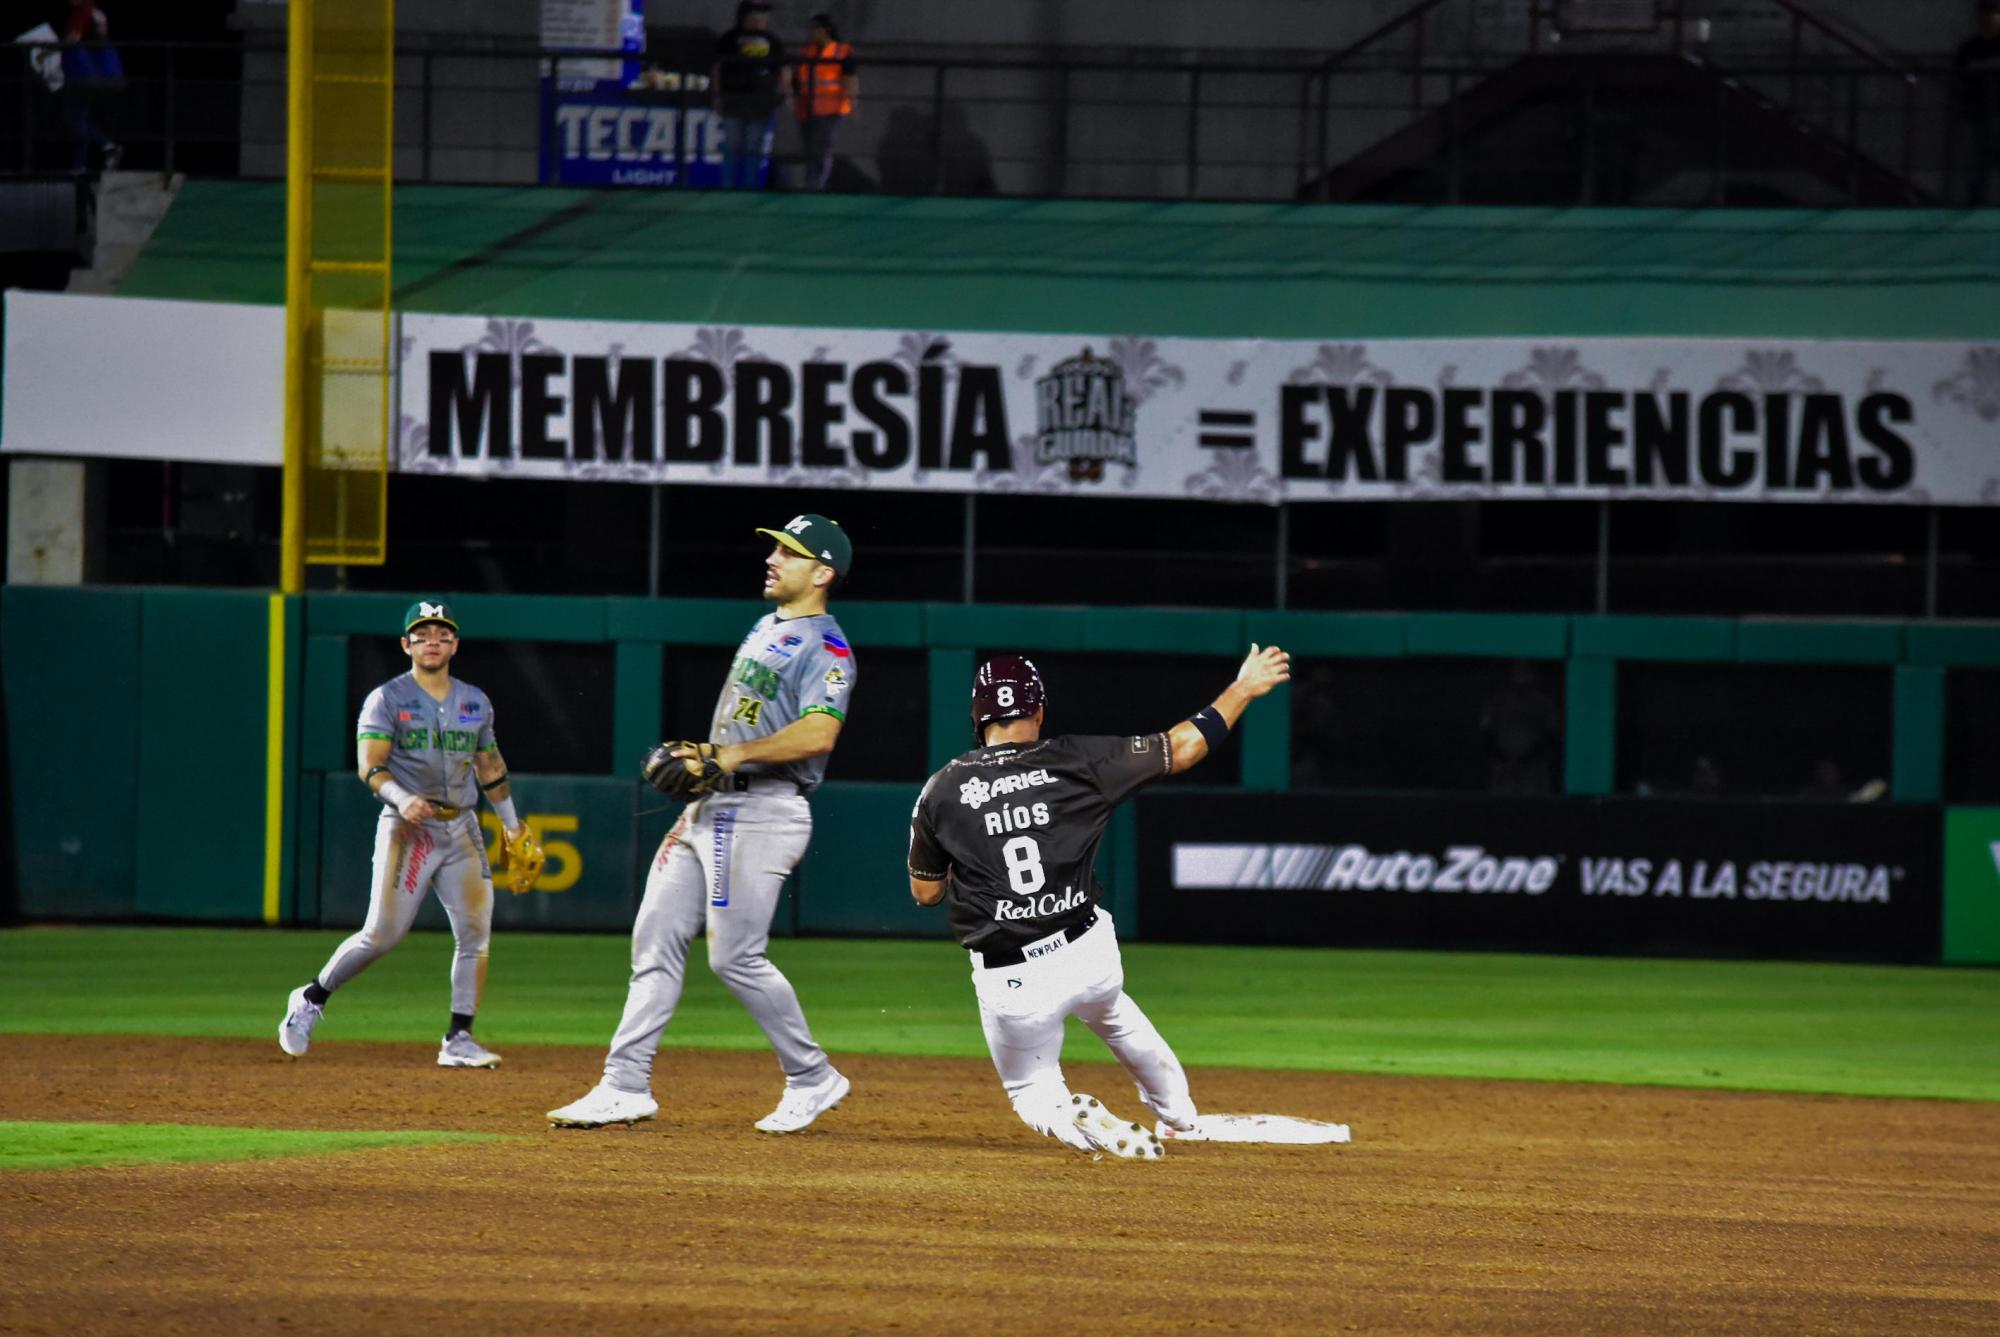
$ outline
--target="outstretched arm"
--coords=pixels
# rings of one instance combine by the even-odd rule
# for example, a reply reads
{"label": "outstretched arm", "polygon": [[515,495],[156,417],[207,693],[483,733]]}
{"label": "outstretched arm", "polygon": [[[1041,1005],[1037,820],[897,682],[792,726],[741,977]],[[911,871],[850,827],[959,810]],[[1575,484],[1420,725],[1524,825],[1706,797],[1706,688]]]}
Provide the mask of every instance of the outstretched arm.
{"label": "outstretched arm", "polygon": [[1290,679],[1290,654],[1275,646],[1261,648],[1253,643],[1235,678],[1212,703],[1195,717],[1175,725],[1168,733],[1172,752],[1172,774],[1189,770],[1209,753],[1212,740],[1218,743],[1238,721],[1250,702]]}

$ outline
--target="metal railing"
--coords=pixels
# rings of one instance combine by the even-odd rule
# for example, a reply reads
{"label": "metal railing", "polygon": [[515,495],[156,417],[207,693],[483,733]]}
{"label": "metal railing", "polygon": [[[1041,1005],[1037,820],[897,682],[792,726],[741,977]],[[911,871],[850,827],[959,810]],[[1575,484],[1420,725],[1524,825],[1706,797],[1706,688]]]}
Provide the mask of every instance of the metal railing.
{"label": "metal railing", "polygon": [[[835,189],[911,194],[993,194],[1050,197],[1242,200],[1297,199],[1339,166],[1431,115],[1455,116],[1471,91],[1550,44],[1546,0],[1535,0],[1526,30],[1498,31],[1470,21],[1477,0],[1424,0],[1415,9],[1320,62],[1303,63],[1162,61],[1112,53],[994,59],[883,56],[869,61],[858,108],[841,132]],[[1737,61],[1684,20],[1678,0],[1664,0],[1667,17],[1652,46],[1713,73],[1718,87],[1761,97],[1856,163],[1897,173],[1932,197],[1950,197],[1949,70],[1898,65],[1784,2],[1794,20],[1789,50],[1776,59]],[[283,173],[284,51],[255,41],[239,44],[121,44],[127,72],[122,87],[83,99],[92,124],[121,146],[124,168],[276,180]],[[615,59],[623,53],[466,46],[411,47],[398,53],[396,174],[405,182],[531,184],[539,179],[554,126],[542,76],[570,61]],[[0,172],[63,171],[73,160],[78,98],[48,91],[29,68],[24,46],[0,66],[0,106],[18,107],[17,130],[0,141]],[[1465,197],[1465,145],[1453,122],[1443,143],[1435,203]],[[1729,175],[1729,128],[1716,117],[1704,163],[1718,182]],[[703,110],[705,95],[684,85],[677,94],[630,95],[680,113]],[[781,124],[776,143],[781,167],[797,155],[797,130]]]}

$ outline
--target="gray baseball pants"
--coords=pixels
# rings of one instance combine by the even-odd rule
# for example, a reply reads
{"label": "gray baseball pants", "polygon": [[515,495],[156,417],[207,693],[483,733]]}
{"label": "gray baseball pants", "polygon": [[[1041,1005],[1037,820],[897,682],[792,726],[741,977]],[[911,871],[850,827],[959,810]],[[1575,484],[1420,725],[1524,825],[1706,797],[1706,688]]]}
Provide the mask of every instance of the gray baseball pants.
{"label": "gray baseball pants", "polygon": [[692,940],[706,929],[709,966],[751,1014],[774,1049],[789,1086],[815,1085],[831,1070],[827,1056],[813,1038],[793,986],[765,955],[783,883],[803,856],[811,838],[811,810],[806,798],[795,793],[754,792],[712,795],[688,806],[654,857],[633,931],[631,979],[623,1016],[611,1044],[604,1070],[606,1084],[625,1091],[648,1092],[655,1053],[682,996],[688,951]]}
{"label": "gray baseball pants", "polygon": [[338,946],[317,978],[329,992],[338,989],[396,946],[405,937],[419,911],[426,891],[434,890],[449,919],[456,943],[450,971],[452,1012],[467,1015],[476,1013],[486,979],[493,913],[493,889],[483,834],[475,813],[469,810],[452,819],[411,823],[386,805],[376,831],[370,905],[365,925]]}

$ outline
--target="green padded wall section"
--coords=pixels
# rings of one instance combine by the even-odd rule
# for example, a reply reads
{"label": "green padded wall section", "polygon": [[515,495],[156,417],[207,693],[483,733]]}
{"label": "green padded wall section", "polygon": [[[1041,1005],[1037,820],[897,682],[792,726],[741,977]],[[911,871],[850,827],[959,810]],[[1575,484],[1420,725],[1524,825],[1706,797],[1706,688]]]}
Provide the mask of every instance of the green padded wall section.
{"label": "green padded wall section", "polygon": [[348,699],[347,636],[316,633],[305,638],[301,710],[303,747],[299,764],[311,771],[335,771],[355,766],[356,759],[356,724],[360,701]]}
{"label": "green padded wall section", "polygon": [[605,600],[605,632],[614,639],[651,641],[666,645],[738,645],[749,628],[769,607],[749,600],[663,598],[659,599],[613,598]]}
{"label": "green padded wall section", "polygon": [[1738,657],[1745,662],[1836,663],[1855,664],[1897,662],[1904,650],[1903,624],[1890,622],[1851,623],[1751,618],[1737,624]]}
{"label": "green padded wall section", "polygon": [[1907,661],[1913,664],[1953,666],[2000,666],[2000,624],[1915,623],[1907,627]]}
{"label": "green padded wall section", "polygon": [[969,649],[944,648],[931,650],[928,655],[929,723],[928,755],[930,768],[933,772],[973,745],[970,716],[970,687],[976,667],[974,650]]}
{"label": "green padded wall section", "polygon": [[797,931],[803,934],[834,934],[864,936],[949,936],[944,909],[918,907],[909,893],[907,856],[911,808],[919,791],[919,784],[840,782],[827,784],[813,795],[813,833],[811,845],[797,875]]}
{"label": "green padded wall section", "polygon": [[1236,659],[1248,648],[1242,634],[1243,614],[1239,611],[1103,607],[1082,612],[1084,650],[1136,653],[1209,654]]}
{"label": "green padded wall section", "polygon": [[1621,660],[1703,662],[1729,661],[1736,658],[1736,622],[1726,619],[1597,615],[1571,618],[1571,652],[1577,656]]}
{"label": "green padded wall section", "polygon": [[924,606],[920,604],[852,601],[839,601],[832,610],[853,643],[865,647],[920,648],[926,644]]}
{"label": "green padded wall section", "polygon": [[1900,666],[1895,670],[1893,687],[1891,796],[1901,802],[1936,802],[1942,798],[1946,701],[1945,670],[1934,666]]}
{"label": "green padded wall section", "polygon": [[1404,616],[1405,651],[1412,656],[1472,656],[1535,659],[1560,659],[1568,653],[1569,619],[1563,616],[1462,613],[1423,613]]}
{"label": "green padded wall section", "polygon": [[1608,795],[1615,789],[1616,693],[1616,663],[1608,658],[1572,658],[1565,669],[1564,792],[1574,795]]}
{"label": "green padded wall section", "polygon": [[[926,634],[932,646],[960,648],[971,651],[1009,647],[1030,653],[1082,650],[1087,609],[997,604],[931,604],[925,605]],[[971,670],[968,666],[965,682],[969,683]]]}
{"label": "green padded wall section", "polygon": [[[22,913],[41,920],[149,915],[253,922],[261,917],[267,595],[250,591],[58,589],[0,588],[0,682],[6,690]],[[1621,660],[1895,663],[1893,793],[1904,801],[1936,801],[1942,776],[1944,665],[2000,663],[2000,625],[1560,616],[1344,614],[1225,610],[1097,609],[937,604],[849,604],[842,617],[870,629],[867,643],[930,646],[929,763],[934,768],[969,746],[965,697],[977,647],[1003,641],[1041,651],[1230,652],[1252,640],[1286,645],[1302,657],[1458,654],[1566,659],[1565,789],[1578,794],[1608,793],[1616,771],[1615,665]],[[367,797],[351,781],[351,712],[345,665],[349,635],[391,636],[409,595],[316,593],[288,605],[289,748],[302,773],[287,805],[282,916],[307,923],[339,910],[324,884],[341,827],[331,819]],[[596,826],[636,823],[625,843],[652,847],[667,819],[634,810],[631,759],[659,734],[664,644],[734,644],[760,606],[752,600],[553,599],[490,597],[454,601],[482,637],[612,642],[615,646],[614,739],[603,792],[587,799]],[[1244,785],[1279,790],[1289,782],[1289,692],[1257,704],[1244,719]],[[213,857],[198,865],[182,857],[188,830],[210,831],[217,806],[244,815],[212,839]],[[103,650],[80,667],[60,649],[78,637]],[[784,912],[810,924],[818,913],[803,893]],[[1105,878],[1122,877],[1115,839],[1106,839]],[[50,767],[44,759],[74,755],[90,764]],[[890,840],[900,858],[906,803]],[[834,922],[856,922],[838,907],[825,911]],[[893,804],[857,799],[870,814]]]}
{"label": "green padded wall section", "polygon": [[614,665],[612,757],[608,759],[608,769],[614,774],[635,773],[646,750],[664,738],[662,712],[664,681],[663,647],[660,643],[647,641],[621,641],[616,644]]}
{"label": "green padded wall section", "polygon": [[1281,688],[1250,704],[1238,726],[1242,739],[1242,782],[1245,788],[1258,791],[1281,791],[1289,788],[1291,771],[1292,693]]}
{"label": "green padded wall section", "polygon": [[1397,658],[1405,654],[1404,617],[1394,614],[1343,614],[1251,611],[1245,614],[1245,640],[1263,645],[1277,644],[1299,657]]}
{"label": "green padded wall section", "polygon": [[268,667],[268,596],[262,591],[153,588],[142,594],[140,623],[137,779],[143,800],[137,808],[135,911],[143,917],[259,921],[263,915]]}
{"label": "green padded wall section", "polygon": [[311,865],[300,856],[308,827],[317,825],[304,816],[307,799],[305,777],[299,760],[304,752],[305,610],[304,598],[294,595],[283,598],[284,677],[281,752],[282,780],[278,902],[265,907],[267,922],[295,923],[299,898],[311,876]]}
{"label": "green padded wall section", "polygon": [[[1506,336],[1695,336],[1990,339],[2000,296],[2000,211],[1559,209],[912,198],[408,185],[395,191],[395,305],[401,310],[727,324],[862,325],[908,329],[972,329],[1282,338]],[[282,183],[188,181],[120,290],[127,295],[283,303],[284,197]]]}
{"label": "green padded wall section", "polygon": [[[144,729],[140,698],[141,599],[137,591],[9,586],[0,587],[0,645],[0,685],[4,683],[15,849],[2,856],[15,859],[20,912],[30,920],[130,916],[136,909],[139,740]],[[232,645],[249,645],[250,637],[235,637]]]}

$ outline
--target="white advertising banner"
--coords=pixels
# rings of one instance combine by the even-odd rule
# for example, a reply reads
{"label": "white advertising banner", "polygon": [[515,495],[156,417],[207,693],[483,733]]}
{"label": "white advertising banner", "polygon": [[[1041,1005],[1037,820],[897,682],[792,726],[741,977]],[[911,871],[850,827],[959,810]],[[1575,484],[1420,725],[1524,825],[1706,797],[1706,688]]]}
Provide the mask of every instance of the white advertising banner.
{"label": "white advertising banner", "polygon": [[[1219,501],[1624,498],[1982,505],[2000,503],[2000,344],[1662,339],[1505,339],[1285,341],[684,325],[409,314],[401,317],[395,470],[412,473],[647,482],[1206,499]],[[280,308],[9,292],[1,446],[8,451],[276,464],[281,457],[283,312]]]}
{"label": "white advertising banner", "polygon": [[283,457],[283,370],[286,313],[279,307],[9,291],[5,294],[5,377],[0,393],[0,450],[43,455],[131,457],[195,462],[280,464]]}
{"label": "white advertising banner", "polygon": [[1667,339],[1283,341],[702,326],[405,315],[398,469],[402,472],[701,483],[1211,499],[1220,501],[1616,498],[1970,504],[2000,502],[2000,345]]}

